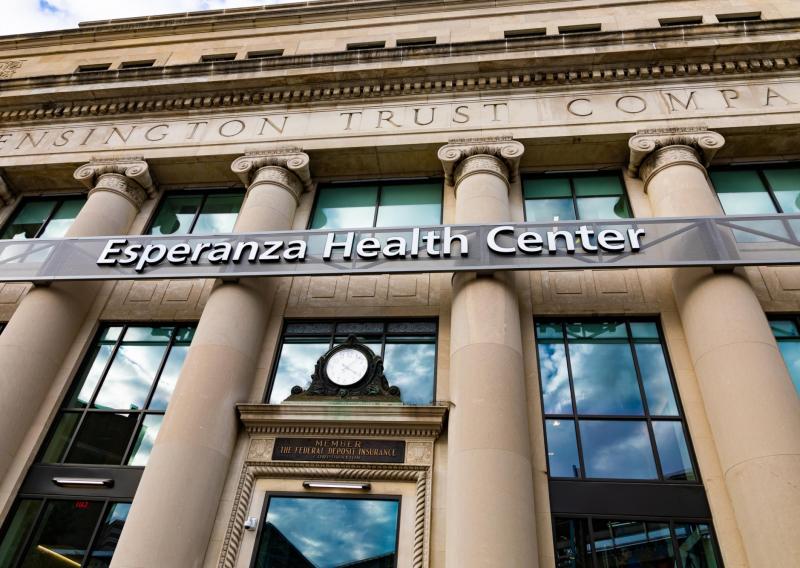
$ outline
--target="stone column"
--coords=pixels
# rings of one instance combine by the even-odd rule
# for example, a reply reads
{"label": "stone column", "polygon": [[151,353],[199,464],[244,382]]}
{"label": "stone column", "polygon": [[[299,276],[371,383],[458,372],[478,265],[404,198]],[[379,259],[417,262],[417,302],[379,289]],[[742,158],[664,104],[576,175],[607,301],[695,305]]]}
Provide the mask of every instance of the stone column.
{"label": "stone column", "polygon": [[[673,270],[673,289],[723,472],[750,566],[784,566],[800,556],[800,403],[760,303],[745,277],[736,271],[716,272],[709,268]],[[652,131],[638,134],[630,140],[631,171],[640,175],[656,216],[723,215],[722,210],[704,168],[724,142],[721,135],[708,130],[679,131]]]}
{"label": "stone column", "polygon": [[[484,568],[490,566],[509,568],[529,568],[538,566],[529,427],[518,303],[511,273],[459,273],[454,276],[451,322],[450,391],[453,405],[449,414],[448,447],[446,565],[455,568]],[[508,139],[453,141],[439,150],[448,185],[453,185],[456,198],[455,223],[501,223],[510,221],[509,182],[515,176],[524,147]]]}
{"label": "stone column", "polygon": [[[102,283],[98,282],[71,283],[34,287],[23,299],[0,337],[0,453],[0,480],[4,477],[44,399]],[[89,188],[88,199],[65,236],[77,237],[126,234],[145,199],[155,191],[146,162],[134,159],[91,162],[77,169],[73,176]]]}
{"label": "stone column", "polygon": [[[273,297],[271,281],[266,279],[244,279],[238,282],[219,283],[210,296],[201,318],[158,436],[139,486],[112,562],[113,568],[196,567],[203,562],[237,436],[238,424],[235,404],[249,400]],[[290,229],[301,192],[310,186],[309,157],[295,148],[268,153],[250,154],[234,160],[232,168],[248,188],[234,231],[247,232]]]}

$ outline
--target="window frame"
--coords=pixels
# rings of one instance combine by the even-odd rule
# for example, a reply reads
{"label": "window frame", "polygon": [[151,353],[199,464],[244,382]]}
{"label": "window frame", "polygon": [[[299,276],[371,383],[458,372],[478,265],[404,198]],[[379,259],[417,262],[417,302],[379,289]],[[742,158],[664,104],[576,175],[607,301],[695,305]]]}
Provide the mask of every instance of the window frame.
{"label": "window frame", "polygon": [[679,547],[674,526],[679,523],[702,523],[708,525],[712,539],[714,555],[719,568],[724,568],[723,559],[712,517],[670,516],[671,517],[640,515],[635,516],[629,515],[557,513],[551,513],[552,536],[554,545],[554,555],[557,561],[557,536],[555,528],[557,519],[579,519],[587,521],[588,534],[590,539],[589,566],[600,567],[596,549],[593,524],[593,520],[606,520],[669,524],[671,541],[674,554],[675,568],[684,567],[678,553]]}
{"label": "window frame", "polygon": [[[197,327],[197,322],[172,321],[168,322],[119,322],[105,321],[100,323],[93,336],[78,368],[71,378],[69,386],[60,402],[41,445],[37,450],[34,465],[57,467],[138,468],[143,471],[145,466],[129,465],[123,463],[129,459],[139,431],[145,418],[151,415],[165,416],[167,409],[159,410],[152,410],[148,407],[160,383],[161,377],[172,350],[176,343],[177,330],[183,327]],[[156,372],[156,377],[149,389],[142,408],[138,410],[108,409],[99,409],[91,407],[108,377],[108,372],[114,361],[127,331],[131,327],[163,327],[168,325],[173,328]],[[122,464],[101,464],[68,462],[64,461],[72,449],[86,419],[89,414],[124,414],[138,414],[136,424],[122,456]],[[104,365],[99,379],[90,398],[83,409],[75,407],[65,407],[67,400],[71,397],[78,385],[76,381],[90,368],[94,360],[87,359],[94,347],[99,345],[104,331],[112,327],[122,327],[119,337],[115,340],[109,359]],[[73,431],[57,462],[44,462],[43,457],[55,433],[55,427],[60,418],[66,414],[80,414]]]}
{"label": "window frame", "polygon": [[[580,476],[576,478],[572,477],[551,476],[549,462],[547,468],[548,479],[576,481],[638,483],[643,484],[661,483],[674,484],[696,484],[702,479],[686,422],[685,416],[660,320],[656,315],[651,318],[644,316],[629,317],[623,316],[559,317],[536,317],[534,323],[559,323],[562,327],[562,335],[564,342],[571,401],[573,410],[572,414],[558,414],[546,413],[544,406],[543,386],[541,374],[541,365],[536,365],[539,379],[540,408],[545,425],[548,420],[558,420],[571,421],[575,426],[576,444],[580,467]],[[627,344],[630,348],[639,391],[642,402],[642,415],[622,414],[579,414],[575,394],[574,381],[569,350],[569,341],[565,333],[565,326],[574,321],[585,323],[618,320],[626,326]],[[581,420],[639,422],[646,423],[658,479],[599,478],[586,476],[582,443],[579,424]],[[650,413],[642,375],[635,347],[636,343],[630,326],[632,322],[655,323],[659,335],[658,339],[663,351],[669,379],[675,397],[677,416],[655,415]],[[698,480],[670,480],[664,477],[652,422],[675,422],[680,423],[695,476]],[[549,455],[547,436],[545,434],[545,453]],[[538,337],[534,331],[538,358]]]}
{"label": "window frame", "polygon": [[[800,342],[800,313],[784,312],[765,312],[767,318],[771,333],[777,344],[780,353],[780,346],[781,342],[795,340]],[[780,320],[790,320],[796,325],[799,332],[797,337],[779,337],[775,335],[771,325],[773,321],[778,321]],[[781,358],[785,365],[791,381],[799,398],[800,396],[800,386],[796,386],[787,361],[781,351]],[[3,329],[3,324],[0,324],[0,334]]]}
{"label": "window frame", "polygon": [[[601,420],[618,421],[622,415],[580,415],[575,403],[572,370],[568,368],[572,415],[545,414],[541,366],[538,352],[539,342],[535,325],[542,323],[560,323],[562,327],[562,339],[568,353],[568,344],[563,326],[572,322],[585,322],[620,321],[626,324],[628,334],[627,345],[634,346],[629,324],[637,322],[655,323],[657,330],[676,404],[678,416],[657,418],[657,422],[680,422],[696,480],[664,480],[653,429],[648,424],[648,437],[659,477],[655,479],[644,479],[569,477],[554,477],[550,475],[550,465],[547,459],[547,474],[552,514],[561,517],[590,516],[610,518],[694,518],[711,519],[711,513],[702,477],[674,373],[670,354],[660,316],[613,314],[599,316],[574,315],[534,317],[534,348],[537,358],[537,372],[541,425],[546,457],[548,457],[549,447],[545,430],[547,421],[561,415],[575,424],[576,445],[582,476],[585,470],[578,420],[595,416]],[[643,415],[627,418],[647,423],[646,398],[638,363],[632,349],[640,394],[642,398]]]}
{"label": "window frame", "polygon": [[24,542],[12,560],[12,567],[19,567],[26,552],[32,543],[38,525],[49,502],[54,501],[86,501],[102,503],[101,513],[94,527],[85,553],[81,562],[81,566],[85,566],[96,546],[100,530],[112,506],[116,504],[132,504],[132,497],[128,499],[94,495],[89,494],[61,495],[29,494],[20,492],[16,497],[3,524],[0,528],[0,539],[4,538],[19,508],[21,499],[40,501],[38,510],[24,538]]}
{"label": "window frame", "polygon": [[[551,172],[530,172],[522,173],[521,178],[521,187],[524,222],[533,223],[537,223],[538,221],[527,219],[527,213],[526,202],[529,200],[534,201],[547,198],[525,198],[525,182],[529,180],[542,179],[567,178],[570,186],[570,197],[572,204],[572,208],[575,215],[575,221],[581,221],[592,222],[598,220],[590,219],[580,219],[578,212],[578,197],[576,193],[574,178],[590,178],[599,175],[610,175],[615,174],[619,180],[622,191],[622,198],[624,199],[631,216],[627,218],[620,218],[619,221],[625,221],[625,219],[637,219],[628,195],[628,190],[622,170],[617,168],[610,170],[576,171],[575,172],[565,171]],[[553,219],[546,221],[541,221],[543,223],[551,223]],[[561,221],[572,221],[564,219],[559,219]]]}
{"label": "window frame", "polygon": [[[383,187],[387,185],[413,185],[423,183],[435,183],[441,185],[441,195],[442,199],[438,224],[443,224],[444,208],[444,182],[443,178],[437,177],[422,177],[424,178],[404,179],[379,179],[375,180],[341,181],[331,181],[319,184],[314,194],[314,197],[306,226],[306,230],[316,230],[332,232],[341,231],[375,229],[380,208],[381,196],[383,191]],[[337,186],[360,187],[377,186],[372,223],[370,227],[353,227],[337,229],[313,229],[312,225],[318,208],[320,196],[323,190],[329,187],[335,187]]]}
{"label": "window frame", "polygon": [[[242,203],[243,205],[247,194],[246,188],[239,186],[232,186],[228,187],[198,188],[168,190],[164,191],[159,199],[158,204],[154,208],[144,232],[141,234],[152,236],[152,231],[159,214],[165,202],[169,197],[176,196],[201,196],[201,199],[193,218],[188,231],[184,236],[193,236],[194,229],[198,221],[203,208],[207,201],[209,196],[217,194],[222,194],[235,191],[241,193],[243,198]],[[241,210],[240,206],[240,210],[237,214],[237,220]],[[171,236],[169,235],[157,235],[160,236]]]}
{"label": "window frame", "polygon": [[393,501],[397,502],[398,506],[395,531],[395,552],[394,567],[397,568],[400,545],[400,534],[402,510],[402,494],[390,495],[382,494],[374,495],[368,492],[358,493],[337,493],[282,491],[266,491],[264,501],[258,521],[258,529],[256,533],[254,546],[252,552],[249,568],[255,568],[262,536],[271,497],[327,499],[370,500]]}
{"label": "window frame", "polygon": [[[407,318],[402,317],[380,318],[373,317],[357,318],[346,317],[306,318],[285,318],[282,323],[281,329],[277,339],[278,343],[274,353],[268,378],[263,403],[268,404],[283,404],[283,401],[275,403],[270,402],[273,388],[285,342],[287,326],[294,324],[313,323],[329,323],[333,325],[329,338],[329,350],[335,345],[334,341],[337,336],[336,325],[342,323],[381,323],[384,327],[380,335],[380,339],[382,347],[381,353],[375,353],[383,359],[386,343],[387,327],[388,323],[407,322],[434,323],[436,330],[432,337],[434,348],[433,376],[432,381],[432,401],[424,406],[434,405],[436,402],[438,374],[439,350],[439,336],[440,330],[438,318],[412,316]],[[419,334],[408,333],[409,336],[419,336]],[[314,371],[309,369],[309,373]]]}
{"label": "window frame", "polygon": [[708,177],[712,187],[714,190],[714,194],[725,216],[729,216],[734,217],[738,215],[725,212],[724,206],[720,197],[718,189],[714,183],[711,175],[715,172],[725,172],[749,170],[755,170],[763,186],[762,188],[767,194],[775,210],[775,214],[786,214],[782,209],[773,188],[764,172],[765,169],[773,170],[790,169],[800,169],[800,161],[791,161],[789,162],[767,162],[747,164],[748,163],[719,165],[710,168]]}
{"label": "window frame", "polygon": [[[21,210],[29,203],[45,201],[57,200],[57,204],[48,215],[37,231],[34,237],[18,240],[34,240],[39,238],[57,213],[63,206],[66,201],[84,198],[84,205],[88,196],[84,193],[79,193],[71,192],[62,194],[58,193],[49,195],[45,194],[32,196],[25,196],[16,203],[11,214],[2,224],[0,228],[0,235],[4,233],[11,225]],[[4,239],[8,241],[14,239]]]}

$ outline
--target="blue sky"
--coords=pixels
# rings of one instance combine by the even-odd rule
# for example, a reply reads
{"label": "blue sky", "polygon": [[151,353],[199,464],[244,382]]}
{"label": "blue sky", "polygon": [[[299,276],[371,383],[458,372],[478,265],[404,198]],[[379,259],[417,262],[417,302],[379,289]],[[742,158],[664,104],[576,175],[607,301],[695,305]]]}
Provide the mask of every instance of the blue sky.
{"label": "blue sky", "polygon": [[77,27],[78,22],[169,13],[241,7],[283,3],[297,0],[3,0],[2,4],[5,12],[14,16],[0,19],[0,35],[7,35]]}

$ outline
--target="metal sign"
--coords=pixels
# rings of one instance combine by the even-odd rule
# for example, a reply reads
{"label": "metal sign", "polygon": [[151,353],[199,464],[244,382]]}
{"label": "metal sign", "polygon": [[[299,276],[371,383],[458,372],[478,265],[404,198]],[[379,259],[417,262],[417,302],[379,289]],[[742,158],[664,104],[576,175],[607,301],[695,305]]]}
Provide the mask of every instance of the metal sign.
{"label": "metal sign", "polygon": [[789,265],[800,263],[800,215],[638,219],[588,222],[584,221],[490,225],[460,225],[362,229],[349,231],[292,231],[220,235],[132,236],[0,241],[0,282],[32,281],[211,278],[240,278],[244,277],[553,269],[596,269],[701,266]]}

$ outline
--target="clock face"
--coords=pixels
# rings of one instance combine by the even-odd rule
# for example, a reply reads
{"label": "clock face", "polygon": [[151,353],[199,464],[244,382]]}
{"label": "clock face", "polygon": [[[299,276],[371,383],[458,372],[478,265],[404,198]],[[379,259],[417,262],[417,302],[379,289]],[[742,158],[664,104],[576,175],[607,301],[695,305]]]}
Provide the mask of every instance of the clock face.
{"label": "clock face", "polygon": [[325,370],[329,379],[336,384],[342,386],[349,386],[358,382],[366,375],[368,368],[368,361],[365,355],[359,350],[350,348],[346,348],[336,352],[328,359]]}

